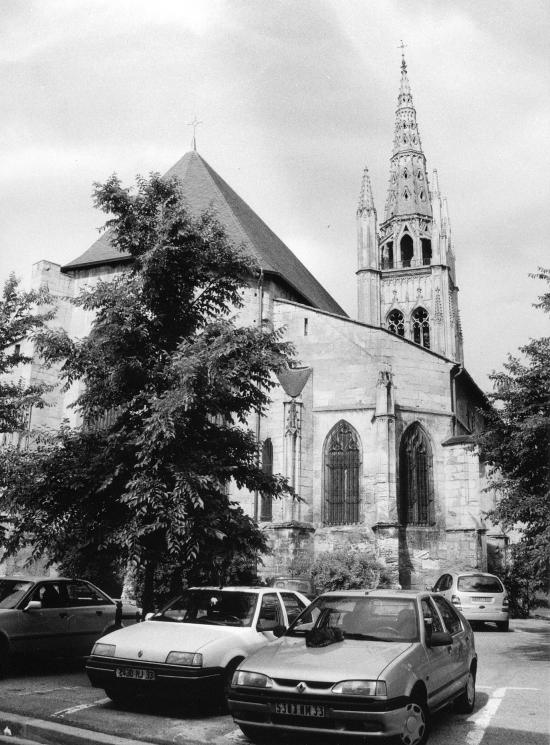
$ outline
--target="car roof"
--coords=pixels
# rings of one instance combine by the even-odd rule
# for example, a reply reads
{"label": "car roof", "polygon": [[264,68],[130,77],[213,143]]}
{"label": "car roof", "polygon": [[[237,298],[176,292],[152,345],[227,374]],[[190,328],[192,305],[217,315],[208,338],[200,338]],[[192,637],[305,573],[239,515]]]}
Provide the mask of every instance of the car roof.
{"label": "car roof", "polygon": [[232,592],[243,591],[259,593],[263,591],[268,591],[272,592],[278,588],[247,585],[240,585],[238,586],[194,586],[186,588],[186,590],[203,590],[221,592],[227,591]]}
{"label": "car roof", "polygon": [[378,597],[404,599],[414,599],[432,594],[431,591],[425,590],[381,589],[355,589],[353,590],[335,590],[326,592],[321,594],[322,597],[329,596],[335,596],[364,597]]}
{"label": "car roof", "polygon": [[60,581],[71,581],[70,579],[65,577],[39,576],[23,575],[19,574],[17,575],[12,575],[8,576],[6,575],[0,576],[0,580],[8,580],[23,581],[34,582],[53,581],[51,582]]}
{"label": "car roof", "polygon": [[475,576],[495,577],[498,578],[498,575],[490,573],[475,570],[463,571],[452,570],[444,573],[445,574],[449,574],[456,577]]}

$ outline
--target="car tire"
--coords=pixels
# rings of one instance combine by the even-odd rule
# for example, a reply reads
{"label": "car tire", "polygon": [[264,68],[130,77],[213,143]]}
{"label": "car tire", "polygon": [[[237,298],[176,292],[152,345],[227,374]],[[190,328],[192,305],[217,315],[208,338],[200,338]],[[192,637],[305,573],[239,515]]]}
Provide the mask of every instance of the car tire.
{"label": "car tire", "polygon": [[464,688],[461,694],[455,701],[455,707],[457,712],[468,714],[472,713],[474,709],[476,693],[475,689],[476,677],[475,669],[471,668],[468,675],[468,679]]}
{"label": "car tire", "polygon": [[0,641],[0,680],[6,677],[8,673],[10,660],[8,647],[7,643]]}
{"label": "car tire", "polygon": [[105,692],[107,696],[113,703],[116,707],[125,708],[131,707],[135,702],[135,696],[130,693],[111,688],[106,688]]}
{"label": "car tire", "polygon": [[406,707],[406,712],[401,733],[398,738],[397,742],[401,745],[423,745],[427,742],[429,731],[429,713],[425,698],[419,694],[413,694]]}
{"label": "car tire", "polygon": [[243,734],[253,743],[264,743],[269,739],[269,735],[261,728],[256,727],[251,725],[238,724]]}
{"label": "car tire", "polygon": [[498,622],[496,623],[497,627],[497,630],[504,632],[508,632],[509,630],[509,620],[505,620],[507,621]]}

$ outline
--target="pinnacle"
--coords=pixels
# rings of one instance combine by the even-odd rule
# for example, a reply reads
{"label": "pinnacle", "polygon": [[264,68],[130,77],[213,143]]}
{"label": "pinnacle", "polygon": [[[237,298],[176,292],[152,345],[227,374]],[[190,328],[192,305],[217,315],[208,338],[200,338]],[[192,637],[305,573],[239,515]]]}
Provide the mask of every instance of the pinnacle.
{"label": "pinnacle", "polygon": [[369,173],[367,165],[365,167],[363,173],[360,192],[358,208],[358,213],[365,211],[369,212],[375,210]]}

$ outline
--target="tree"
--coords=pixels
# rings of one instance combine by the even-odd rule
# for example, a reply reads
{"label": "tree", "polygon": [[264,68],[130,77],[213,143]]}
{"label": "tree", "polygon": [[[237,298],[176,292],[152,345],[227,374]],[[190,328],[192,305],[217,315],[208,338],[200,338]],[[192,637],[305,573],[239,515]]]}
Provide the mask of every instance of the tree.
{"label": "tree", "polygon": [[129,271],[83,291],[74,303],[95,316],[89,336],[76,341],[59,328],[35,334],[35,343],[46,364],[62,363],[61,376],[66,389],[78,381],[82,391],[75,404],[84,425],[74,430],[65,425],[57,434],[43,437],[33,452],[1,459],[0,481],[6,489],[1,502],[16,520],[7,546],[12,552],[25,543],[33,545],[36,554],[47,553],[51,561],[86,567],[87,560],[132,563],[144,572],[143,609],[151,608],[155,568],[167,564],[190,565],[207,572],[213,581],[221,581],[235,555],[250,557],[266,549],[266,539],[251,519],[228,495],[229,484],[274,497],[293,494],[285,479],[264,474],[258,464],[258,444],[247,424],[251,414],[264,414],[276,372],[288,366],[292,348],[282,340],[282,332],[238,325],[232,316],[243,306],[242,291],[256,266],[244,252],[231,244],[219,224],[208,213],[195,220],[186,212],[179,184],[153,175],[148,179],[138,178],[135,195],[122,187],[116,176],[95,189],[95,205],[112,216],[107,223],[113,245],[134,258]]}
{"label": "tree", "polygon": [[[490,515],[493,520],[508,527],[517,526],[522,530],[521,543],[514,549],[516,572],[520,571],[529,588],[530,593],[538,589],[547,589],[550,557],[550,502],[550,337],[535,338],[519,349],[522,357],[509,355],[502,372],[495,372],[490,376],[495,390],[490,396],[495,408],[488,415],[487,428],[476,438],[482,457],[492,466],[489,486],[496,491],[498,498],[497,506]],[[545,292],[534,306],[550,314],[550,292]],[[532,277],[550,283],[550,270],[540,268]]]}
{"label": "tree", "polygon": [[19,287],[20,281],[11,273],[4,285],[0,303],[0,432],[12,432],[23,428],[31,407],[40,407],[44,405],[43,395],[48,388],[43,385],[26,385],[16,374],[17,365],[29,363],[33,360],[21,351],[21,343],[53,317],[54,309],[45,307],[51,300],[46,289],[28,292],[21,291]]}

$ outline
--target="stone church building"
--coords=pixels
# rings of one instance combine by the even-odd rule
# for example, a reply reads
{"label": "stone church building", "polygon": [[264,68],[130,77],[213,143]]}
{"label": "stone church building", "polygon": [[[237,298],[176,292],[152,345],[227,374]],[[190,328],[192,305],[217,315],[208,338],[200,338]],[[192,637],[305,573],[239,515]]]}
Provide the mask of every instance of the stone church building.
{"label": "stone church building", "polygon": [[[429,178],[406,69],[403,59],[384,217],[378,220],[367,169],[363,171],[357,215],[357,318],[350,318],[287,247],[195,150],[188,152],[165,175],[179,177],[191,213],[211,209],[237,244],[244,244],[256,258],[262,271],[244,290],[243,323],[284,326],[301,366],[280,377],[268,416],[250,423],[257,433],[264,469],[287,475],[302,501],[267,501],[247,492],[235,495],[268,533],[275,551],[265,559],[264,575],[285,574],[292,559],[310,557],[337,547],[355,547],[376,553],[398,572],[401,585],[422,587],[450,567],[486,569],[491,547],[506,539],[484,521],[483,512],[492,506],[492,497],[484,491],[484,469],[470,445],[472,432],[483,424],[484,396],[464,367],[455,261],[446,202],[440,194],[436,171]],[[126,268],[131,258],[115,251],[106,232],[87,250],[65,266],[42,260],[32,268],[34,284],[46,283],[59,298],[59,322],[75,336],[87,334],[92,318],[65,300],[98,278],[107,279]],[[63,417],[76,418],[68,405],[76,393],[56,393],[50,407],[33,413],[33,425],[57,425]],[[34,365],[33,378],[49,381],[54,372]]]}

